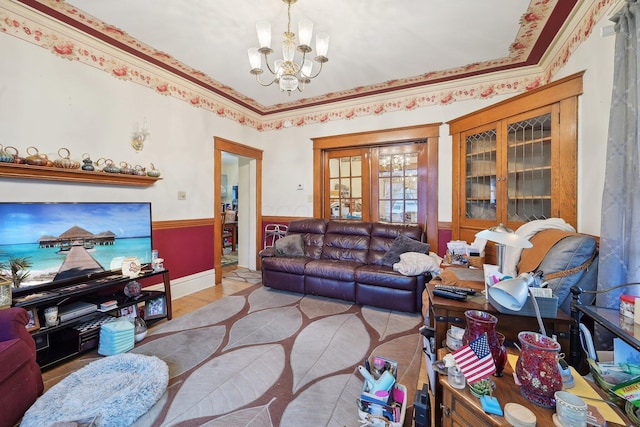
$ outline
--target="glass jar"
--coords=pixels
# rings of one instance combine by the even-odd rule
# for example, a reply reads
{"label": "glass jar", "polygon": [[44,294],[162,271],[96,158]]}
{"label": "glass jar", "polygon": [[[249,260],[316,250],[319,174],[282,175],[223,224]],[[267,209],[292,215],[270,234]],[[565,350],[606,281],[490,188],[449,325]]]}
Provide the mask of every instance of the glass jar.
{"label": "glass jar", "polygon": [[489,313],[478,310],[465,310],[466,326],[462,341],[464,346],[486,333],[488,343],[496,368],[495,376],[502,376],[503,371],[506,363],[507,357],[506,347],[500,344],[496,328],[498,318]]}
{"label": "glass jar", "polygon": [[521,350],[516,366],[516,375],[520,383],[520,393],[529,401],[540,406],[550,408],[555,406],[555,392],[562,390],[563,383],[560,371],[558,367],[558,360],[561,347],[559,343],[550,337],[534,332],[523,331],[518,334]]}

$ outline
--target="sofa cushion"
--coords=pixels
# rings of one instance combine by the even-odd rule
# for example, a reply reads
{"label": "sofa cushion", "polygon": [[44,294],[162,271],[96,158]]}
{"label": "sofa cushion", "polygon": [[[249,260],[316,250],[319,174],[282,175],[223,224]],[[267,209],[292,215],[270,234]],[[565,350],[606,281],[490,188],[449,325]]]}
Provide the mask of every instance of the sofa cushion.
{"label": "sofa cushion", "polygon": [[311,218],[305,219],[294,220],[289,223],[287,235],[300,234],[303,236],[305,256],[316,259],[320,258],[320,257],[324,243],[324,237],[327,225],[327,221],[319,218]]}
{"label": "sofa cushion", "polygon": [[342,260],[337,260],[321,259],[319,260],[312,260],[305,265],[305,276],[311,276],[324,278],[344,282],[355,282],[355,270],[364,264],[358,262]]}
{"label": "sofa cushion", "polygon": [[427,254],[415,252],[407,252],[400,255],[400,262],[393,264],[393,270],[407,276],[415,276],[429,272],[438,272],[440,263],[434,258]]}
{"label": "sofa cushion", "polygon": [[381,265],[389,266],[390,268],[394,264],[400,261],[400,255],[407,252],[417,252],[425,254],[428,254],[430,249],[430,245],[410,238],[400,234],[395,240],[387,252],[386,252],[381,261]]}
{"label": "sofa cushion", "polygon": [[306,264],[313,259],[306,257],[268,257],[262,259],[261,267],[263,271],[273,271],[284,272],[293,274],[304,275],[304,269]]}
{"label": "sofa cushion", "polygon": [[291,234],[293,235],[288,235],[275,241],[275,252],[276,256],[300,257],[305,255],[304,249],[304,245],[303,236],[300,234]]}
{"label": "sofa cushion", "polygon": [[30,359],[25,356],[31,354],[31,350],[22,339],[14,339],[0,342],[0,353],[2,356],[2,370],[0,370],[0,384],[7,380],[7,378],[20,370],[25,365],[30,364]]}
{"label": "sofa cushion", "polygon": [[367,264],[373,264],[382,265],[382,259],[392,245],[394,241],[400,234],[415,240],[421,240],[423,233],[420,224],[404,224],[382,223],[373,223],[371,234],[371,238],[367,260]]}
{"label": "sofa cushion", "polygon": [[416,290],[416,276],[405,276],[396,272],[390,267],[379,265],[364,265],[356,269],[355,274],[355,279],[358,284],[362,284],[378,286],[384,288],[407,290]]}
{"label": "sofa cushion", "polygon": [[366,263],[369,248],[371,227],[371,223],[367,222],[339,221],[330,221],[327,226],[327,231],[325,235],[321,259],[327,259],[349,261],[360,263]]}

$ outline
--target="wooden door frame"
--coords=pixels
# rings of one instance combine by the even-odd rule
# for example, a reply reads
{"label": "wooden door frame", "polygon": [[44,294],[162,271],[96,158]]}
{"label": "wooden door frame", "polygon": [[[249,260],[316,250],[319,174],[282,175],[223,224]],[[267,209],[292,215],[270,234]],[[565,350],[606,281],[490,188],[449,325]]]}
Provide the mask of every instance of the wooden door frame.
{"label": "wooden door frame", "polygon": [[423,226],[427,240],[433,249],[437,251],[438,245],[438,151],[439,129],[441,123],[428,124],[358,133],[312,138],[314,154],[313,212],[315,217],[322,218],[324,173],[323,166],[323,150],[353,147],[376,146],[403,143],[424,139],[427,141],[427,169],[426,173],[427,185],[427,217]]}
{"label": "wooden door frame", "polygon": [[[255,198],[256,210],[256,232],[255,241],[257,250],[257,242],[261,242],[262,224],[261,206],[262,190],[262,163],[263,151],[255,148],[238,143],[219,137],[214,137],[214,237],[214,267],[216,272],[215,277],[215,284],[220,284],[222,281],[222,274],[218,274],[222,268],[222,243],[220,237],[222,234],[222,223],[221,219],[222,211],[222,199],[220,190],[222,182],[222,152],[226,152],[232,154],[256,160],[256,194]],[[255,252],[256,266],[259,266],[259,261],[258,250]]]}

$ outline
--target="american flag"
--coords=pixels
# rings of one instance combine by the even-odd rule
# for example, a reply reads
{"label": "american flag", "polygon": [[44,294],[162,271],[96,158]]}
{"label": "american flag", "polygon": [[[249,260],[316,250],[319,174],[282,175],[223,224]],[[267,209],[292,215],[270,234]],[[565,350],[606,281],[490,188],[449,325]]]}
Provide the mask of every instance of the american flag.
{"label": "american flag", "polygon": [[495,373],[496,369],[488,343],[487,336],[485,332],[483,335],[452,353],[452,355],[461,371],[462,371],[468,383],[471,384],[482,379],[486,378]]}

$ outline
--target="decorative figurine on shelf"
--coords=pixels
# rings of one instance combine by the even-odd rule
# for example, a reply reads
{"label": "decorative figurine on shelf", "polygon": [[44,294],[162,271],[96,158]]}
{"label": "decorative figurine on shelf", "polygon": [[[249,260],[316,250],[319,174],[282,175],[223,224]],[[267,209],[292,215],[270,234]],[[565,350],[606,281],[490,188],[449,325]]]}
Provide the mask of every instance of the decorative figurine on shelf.
{"label": "decorative figurine on shelf", "polygon": [[124,288],[124,294],[129,298],[134,298],[139,296],[141,292],[141,284],[134,280],[127,283]]}
{"label": "decorative figurine on shelf", "polygon": [[83,164],[81,167],[82,170],[89,171],[94,171],[93,161],[90,159],[90,155],[88,153],[84,153],[82,157],[83,157],[83,161],[82,159]]}
{"label": "decorative figurine on shelf", "polygon": [[127,277],[134,278],[138,276],[141,270],[141,263],[137,257],[126,257],[122,262],[122,275]]}

